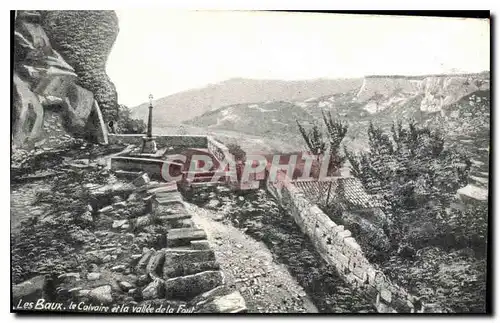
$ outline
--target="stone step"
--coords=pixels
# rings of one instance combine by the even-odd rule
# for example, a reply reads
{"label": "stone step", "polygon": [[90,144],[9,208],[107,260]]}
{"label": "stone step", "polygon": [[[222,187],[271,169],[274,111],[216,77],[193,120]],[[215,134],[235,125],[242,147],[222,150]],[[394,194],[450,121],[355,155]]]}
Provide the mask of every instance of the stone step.
{"label": "stone step", "polygon": [[165,249],[165,260],[163,268],[163,275],[164,279],[167,279],[180,276],[190,275],[209,270],[217,270],[220,268],[215,259],[215,253],[211,250],[177,250]]}
{"label": "stone step", "polygon": [[149,263],[150,259],[156,254],[155,250],[151,249],[149,250],[143,254],[136,267],[137,272],[141,273],[142,272],[144,271]]}
{"label": "stone step", "polygon": [[157,198],[165,198],[178,199],[182,200],[182,195],[177,191],[164,191],[162,192],[158,192],[155,194]]}
{"label": "stone step", "polygon": [[161,186],[154,188],[148,190],[147,193],[150,194],[156,194],[164,192],[173,192],[177,191],[178,188],[176,182],[168,182],[170,183],[162,184]]}
{"label": "stone step", "polygon": [[160,216],[172,214],[186,213],[186,210],[183,204],[178,204],[162,205],[156,204],[154,208],[153,209],[155,214],[159,215]]}
{"label": "stone step", "polygon": [[191,215],[186,213],[178,213],[176,214],[171,214],[163,215],[159,215],[158,218],[162,223],[169,222],[173,222],[185,219],[190,219],[191,217]]}
{"label": "stone step", "polygon": [[193,188],[203,187],[209,187],[223,185],[226,183],[224,182],[218,181],[220,182],[192,182],[188,184]]}
{"label": "stone step", "polygon": [[165,259],[164,267],[166,267],[177,264],[183,264],[199,262],[210,261],[215,260],[215,255],[213,250],[193,250],[187,249],[183,250],[179,250],[169,248],[163,249],[165,255],[166,261]]}
{"label": "stone step", "polygon": [[173,299],[188,300],[200,294],[208,291],[224,283],[223,275],[221,271],[205,271],[196,274],[167,279],[164,284],[165,288],[165,297],[168,299]]}
{"label": "stone step", "polygon": [[163,277],[166,279],[196,274],[202,272],[207,271],[211,271],[220,270],[220,264],[215,260],[210,261],[197,262],[186,264],[181,264],[173,265],[169,271]]}
{"label": "stone step", "polygon": [[176,192],[172,192],[170,193],[166,192],[157,193],[155,199],[158,204],[162,205],[176,203],[181,203],[182,205],[183,200],[182,196],[180,193]]}
{"label": "stone step", "polygon": [[167,247],[184,246],[190,246],[191,241],[196,240],[206,240],[207,236],[204,230],[195,228],[179,228],[175,229],[170,229],[167,234]]}
{"label": "stone step", "polygon": [[134,179],[141,175],[141,172],[139,171],[133,171],[117,170],[113,170],[114,174],[119,178]]}
{"label": "stone step", "polygon": [[210,249],[210,246],[208,240],[195,240],[190,242],[191,246],[192,249],[197,250],[205,250]]}

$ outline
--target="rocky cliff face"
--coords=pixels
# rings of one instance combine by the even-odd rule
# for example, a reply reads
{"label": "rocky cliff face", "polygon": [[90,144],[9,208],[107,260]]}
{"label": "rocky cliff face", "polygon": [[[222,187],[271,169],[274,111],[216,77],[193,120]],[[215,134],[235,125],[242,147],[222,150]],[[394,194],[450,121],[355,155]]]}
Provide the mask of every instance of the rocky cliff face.
{"label": "rocky cliff face", "polygon": [[[15,19],[12,124],[12,136],[14,147],[27,147],[40,145],[43,141],[44,145],[57,146],[63,142],[64,138],[81,137],[91,141],[105,142],[107,137],[105,123],[100,106],[106,111],[105,118],[112,118],[117,105],[114,87],[105,74],[104,70],[106,58],[117,34],[116,19],[115,14],[83,11],[68,12],[62,11],[47,12],[33,11],[17,11]],[[111,30],[107,35],[101,29],[101,21],[93,17],[114,17],[113,23],[104,24],[102,28]],[[100,31],[104,34],[98,40],[94,38],[95,34],[86,30],[93,28]],[[65,20],[68,15],[78,15],[79,19],[75,16],[72,22]],[[82,23],[83,27],[78,29],[77,25]],[[91,19],[92,26],[87,25]],[[114,37],[108,35],[113,31]]]}
{"label": "rocky cliff face", "polygon": [[372,110],[382,110],[386,107],[397,103],[404,104],[410,100],[418,97],[420,102],[419,111],[434,112],[439,111],[444,107],[456,102],[464,96],[479,90],[488,90],[490,85],[489,73],[481,73],[479,74],[443,75],[415,76],[369,76],[365,78],[357,96],[358,101],[366,104],[365,109],[370,112],[376,112]]}
{"label": "rocky cliff face", "polygon": [[43,15],[43,26],[52,42],[53,46],[75,70],[78,77],[78,84],[94,93],[95,98],[99,104],[105,120],[116,120],[118,111],[117,98],[117,93],[114,85],[106,74],[105,65],[119,31],[118,20],[115,11],[45,11]]}

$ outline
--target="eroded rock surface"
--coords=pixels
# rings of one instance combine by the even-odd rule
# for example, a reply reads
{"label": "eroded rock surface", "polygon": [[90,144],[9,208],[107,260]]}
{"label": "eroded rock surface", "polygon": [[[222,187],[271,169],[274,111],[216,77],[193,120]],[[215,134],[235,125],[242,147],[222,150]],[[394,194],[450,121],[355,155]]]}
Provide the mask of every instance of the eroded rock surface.
{"label": "eroded rock surface", "polygon": [[[66,135],[83,138],[95,142],[107,142],[107,136],[104,118],[98,103],[102,102],[107,106],[116,106],[116,92],[107,100],[99,99],[95,93],[105,91],[109,86],[104,89],[99,86],[105,63],[93,65],[94,72],[91,76],[86,75],[83,82],[81,73],[65,60],[71,51],[83,50],[87,47],[94,47],[98,45],[88,40],[82,43],[82,39],[89,36],[85,34],[71,35],[60,27],[57,31],[51,30],[49,36],[47,32],[50,22],[54,20],[52,13],[64,14],[65,11],[17,11],[14,35],[13,123],[12,139],[15,147],[32,147],[41,138],[57,137],[53,142],[60,141],[60,137]],[[56,124],[51,125],[56,132],[63,132],[55,136],[46,127],[50,122],[50,118],[55,114],[61,118]],[[59,21],[57,24],[66,28],[75,27],[66,25],[67,22]],[[61,37],[66,39],[65,47],[59,44]],[[93,14],[85,12],[74,11],[83,16]],[[64,48],[63,56],[54,48]],[[82,24],[83,20],[74,20],[73,24]],[[115,38],[109,38],[109,48],[113,43]],[[93,28],[100,29],[98,20]]]}

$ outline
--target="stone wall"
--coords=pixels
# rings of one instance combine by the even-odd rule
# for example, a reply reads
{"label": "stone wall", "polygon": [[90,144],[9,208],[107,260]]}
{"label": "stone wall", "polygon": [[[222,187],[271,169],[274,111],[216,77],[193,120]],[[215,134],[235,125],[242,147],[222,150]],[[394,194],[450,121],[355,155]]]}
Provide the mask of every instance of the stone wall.
{"label": "stone wall", "polygon": [[343,225],[337,225],[316,205],[310,202],[299,189],[286,180],[281,180],[275,183],[267,182],[267,187],[270,192],[291,215],[304,233],[308,235],[318,251],[325,261],[336,268],[346,281],[365,292],[367,297],[371,298],[378,311],[384,313],[415,312],[421,312],[420,303],[416,298],[409,294],[402,288],[391,282],[366,259],[361,248],[352,236],[350,231],[345,229]]}
{"label": "stone wall", "polygon": [[148,173],[151,177],[158,180],[162,179],[161,173],[164,162],[163,160],[142,158],[124,157],[119,156],[115,156],[110,158],[110,170],[136,171],[144,171]]}
{"label": "stone wall", "polygon": [[[156,136],[154,135],[158,147],[171,147],[169,146],[178,147],[201,148],[207,148],[207,143],[208,141],[207,136],[175,135],[164,135]],[[146,136],[146,134],[109,134],[108,139],[110,144],[136,145],[140,145],[142,141],[142,137]]]}
{"label": "stone wall", "polygon": [[[212,137],[208,136],[207,148],[212,155],[216,157],[219,161],[224,162],[224,161],[228,163],[228,172],[236,172],[236,168],[230,165],[236,165],[236,163],[233,156],[225,145],[217,141]],[[229,182],[232,186],[238,184],[238,182],[234,180],[237,176],[229,176]]]}

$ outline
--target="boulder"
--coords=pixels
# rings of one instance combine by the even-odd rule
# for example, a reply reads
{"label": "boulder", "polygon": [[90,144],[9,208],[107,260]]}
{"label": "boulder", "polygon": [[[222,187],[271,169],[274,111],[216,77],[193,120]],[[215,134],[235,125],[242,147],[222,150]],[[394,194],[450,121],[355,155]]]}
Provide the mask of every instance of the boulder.
{"label": "boulder", "polygon": [[93,221],[92,213],[90,211],[86,211],[81,217],[82,220],[88,223],[94,222]]}
{"label": "boulder", "polygon": [[113,298],[111,293],[112,289],[110,285],[105,285],[93,289],[89,292],[88,297],[94,302],[98,304],[102,303],[103,304],[108,304],[113,302]]}
{"label": "boulder", "polygon": [[112,210],[113,210],[113,206],[109,205],[105,207],[104,207],[97,211],[100,213],[106,213]]}
{"label": "boulder", "polygon": [[87,275],[87,280],[90,280],[91,281],[100,279],[101,274],[100,273],[92,272]]}
{"label": "boulder", "polygon": [[113,221],[112,228],[115,229],[124,228],[125,225],[128,224],[128,220],[124,219],[126,220],[117,220]]}
{"label": "boulder", "polygon": [[191,300],[190,300],[189,304],[195,306],[193,305],[199,306],[208,302],[212,300],[216,297],[225,295],[229,293],[228,287],[225,285],[221,285],[211,290],[198,295]]}
{"label": "boulder", "polygon": [[150,275],[149,274],[145,274],[138,277],[136,282],[137,286],[141,287],[146,285],[152,281],[152,279]]}
{"label": "boulder", "polygon": [[145,214],[147,215],[140,216],[136,218],[135,223],[135,228],[143,228],[152,224],[154,219],[154,217],[150,214]]}
{"label": "boulder", "polygon": [[120,288],[124,291],[127,292],[134,287],[133,286],[131,283],[130,283],[126,281],[121,281],[119,284]]}
{"label": "boulder", "polygon": [[165,254],[164,250],[160,250],[150,257],[148,264],[146,267],[146,272],[149,274],[154,277],[159,275],[165,261]]}
{"label": "boulder", "polygon": [[18,284],[12,286],[12,299],[15,301],[22,299],[26,302],[27,301],[35,301],[43,297],[43,290],[45,282],[45,277],[42,275],[36,276],[28,280]]}
{"label": "boulder", "polygon": [[118,112],[116,89],[107,74],[105,68],[108,57],[119,30],[116,13],[112,10],[55,10],[53,11],[45,11],[41,23],[51,42],[58,50],[68,63],[78,71],[78,83],[85,88],[93,92],[102,109],[106,120],[115,120]]}
{"label": "boulder", "polygon": [[175,299],[188,300],[202,293],[210,290],[224,283],[223,275],[221,271],[205,271],[197,274],[167,279],[165,282],[165,297],[168,299]]}
{"label": "boulder", "polygon": [[242,313],[247,311],[247,309],[245,301],[241,294],[237,291],[235,291],[227,295],[215,297],[213,300],[201,306],[196,312],[201,313]]}
{"label": "boulder", "polygon": [[150,181],[150,179],[147,173],[145,172],[140,175],[140,176],[135,179],[134,178],[133,185],[137,186],[135,187],[140,187],[145,185],[149,183]]}
{"label": "boulder", "polygon": [[86,289],[82,289],[78,291],[76,295],[79,298],[86,297],[90,294],[91,290]]}
{"label": "boulder", "polygon": [[164,281],[160,279],[155,279],[145,287],[142,291],[142,296],[144,300],[148,300],[153,299],[162,298],[164,294],[165,289],[164,288]]}
{"label": "boulder", "polygon": [[58,279],[62,281],[68,282],[75,281],[80,281],[81,278],[79,273],[71,272],[73,273],[65,273],[58,276]]}
{"label": "boulder", "polygon": [[17,73],[14,73],[13,88],[13,115],[12,113],[13,124],[12,133],[13,137],[13,141],[16,146],[20,147],[28,143],[29,141],[37,139],[41,134],[44,115],[44,109],[40,103],[37,95],[30,90],[30,86],[17,75]]}
{"label": "boulder", "polygon": [[142,257],[139,261],[136,267],[137,271],[140,272],[144,271],[146,268],[147,264],[148,264],[151,257],[152,256],[153,256],[155,252],[154,249],[151,249],[142,254],[144,255]]}
{"label": "boulder", "polygon": [[126,266],[122,264],[122,265],[113,266],[111,269],[111,271],[118,272],[124,272],[126,270]]}

